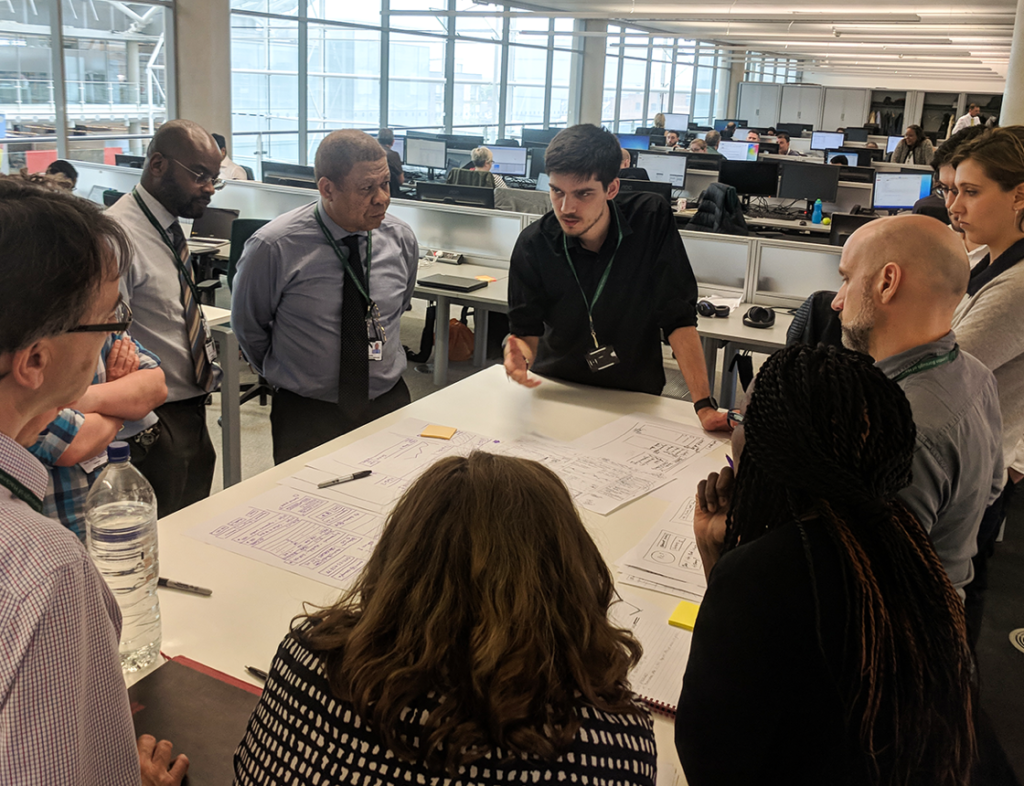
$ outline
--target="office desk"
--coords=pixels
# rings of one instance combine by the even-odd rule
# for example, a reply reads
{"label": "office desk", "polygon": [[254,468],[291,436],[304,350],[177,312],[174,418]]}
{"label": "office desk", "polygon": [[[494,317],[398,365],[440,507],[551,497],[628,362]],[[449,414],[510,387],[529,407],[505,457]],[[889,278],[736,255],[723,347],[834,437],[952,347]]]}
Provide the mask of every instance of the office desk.
{"label": "office desk", "polygon": [[[302,612],[303,603],[330,604],[339,596],[337,589],[190,538],[185,534],[204,520],[220,514],[273,487],[282,478],[294,473],[310,459],[325,455],[407,417],[414,417],[508,440],[532,431],[560,440],[571,440],[629,413],[639,412],[700,426],[690,403],[663,397],[571,385],[548,380],[532,390],[507,382],[503,368],[496,366],[439,391],[389,415],[159,521],[161,575],[214,590],[209,598],[161,589],[160,596],[163,625],[163,651],[170,656],[185,655],[238,678],[255,682],[243,668],[249,664],[266,670],[293,617]],[[649,494],[604,517],[582,510],[583,519],[609,564],[633,547],[670,504]],[[728,444],[723,437],[722,447],[694,463],[674,484],[680,484],[676,494],[690,494],[700,480],[724,464]],[[671,720],[655,716],[655,729],[661,758],[677,763]],[[668,616],[678,601],[673,597],[629,586],[628,590]],[[685,663],[671,664],[682,679]]]}
{"label": "office desk", "polygon": [[733,359],[741,350],[757,351],[770,354],[786,345],[786,334],[793,318],[781,309],[775,309],[776,317],[775,325],[770,328],[752,328],[743,324],[743,316],[753,304],[743,303],[727,317],[700,318],[698,330],[702,340],[710,388],[714,392],[715,383],[717,354],[720,349],[724,349],[722,388],[718,397],[721,406],[728,408],[733,406],[735,401],[737,373],[728,371]]}
{"label": "office desk", "polygon": [[815,224],[808,219],[802,220],[767,218],[744,216],[748,226],[778,229],[825,235],[830,235],[830,225]]}
{"label": "office desk", "polygon": [[486,359],[488,324],[487,315],[489,311],[508,312],[508,270],[499,268],[470,264],[452,265],[441,263],[420,263],[417,275],[417,280],[434,275],[449,275],[469,278],[484,275],[497,279],[483,288],[469,292],[446,290],[417,284],[414,290],[414,297],[436,301],[435,341],[434,352],[434,384],[439,387],[446,385],[448,380],[448,362],[450,309],[452,305],[472,306],[475,310],[474,366],[481,367]]}

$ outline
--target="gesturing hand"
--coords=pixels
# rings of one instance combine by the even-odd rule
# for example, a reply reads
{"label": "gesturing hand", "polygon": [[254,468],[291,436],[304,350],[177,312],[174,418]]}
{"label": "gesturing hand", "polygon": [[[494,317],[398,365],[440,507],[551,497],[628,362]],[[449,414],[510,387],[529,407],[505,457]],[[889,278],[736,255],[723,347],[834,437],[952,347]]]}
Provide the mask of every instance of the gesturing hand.
{"label": "gesturing hand", "polygon": [[541,384],[540,380],[530,377],[528,372],[532,359],[529,346],[521,339],[511,334],[505,347],[504,360],[505,369],[509,378],[522,385],[532,388]]}
{"label": "gesturing hand", "polygon": [[697,489],[696,504],[694,515],[694,533],[704,566],[705,575],[709,578],[711,570],[718,559],[725,539],[727,515],[730,507],[733,485],[735,477],[732,467],[724,467],[721,472],[711,473],[707,479],[700,482]]}

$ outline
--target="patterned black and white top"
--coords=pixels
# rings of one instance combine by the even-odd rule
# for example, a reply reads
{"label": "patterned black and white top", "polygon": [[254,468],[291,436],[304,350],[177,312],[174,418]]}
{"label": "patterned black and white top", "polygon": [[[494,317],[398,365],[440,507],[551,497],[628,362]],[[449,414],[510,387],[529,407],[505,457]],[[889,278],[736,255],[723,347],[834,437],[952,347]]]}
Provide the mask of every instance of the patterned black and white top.
{"label": "patterned black and white top", "polygon": [[[261,699],[249,721],[245,736],[234,754],[235,783],[241,786],[351,784],[355,785],[476,786],[491,784],[577,783],[592,786],[655,786],[656,752],[652,720],[649,715],[615,715],[584,706],[580,712],[583,723],[570,749],[555,761],[515,758],[503,761],[504,755],[498,750],[464,768],[456,779],[427,770],[424,766],[399,759],[385,747],[350,703],[333,698],[320,658],[288,636],[280,646]],[[407,709],[401,714],[402,734],[409,739],[419,736],[418,721],[426,713]]]}

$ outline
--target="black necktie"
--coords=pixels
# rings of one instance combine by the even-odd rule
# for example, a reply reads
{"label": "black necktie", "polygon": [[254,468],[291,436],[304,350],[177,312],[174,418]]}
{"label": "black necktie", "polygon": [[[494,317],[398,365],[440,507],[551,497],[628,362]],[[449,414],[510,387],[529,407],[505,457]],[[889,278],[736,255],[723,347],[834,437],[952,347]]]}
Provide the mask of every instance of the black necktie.
{"label": "black necktie", "polygon": [[214,368],[206,353],[206,329],[200,307],[193,296],[191,285],[195,279],[187,280],[186,275],[192,276],[191,256],[180,224],[175,220],[169,228],[170,237],[180,259],[179,278],[185,325],[195,372],[196,384],[206,392],[211,392],[216,386]]}
{"label": "black necktie", "polygon": [[[342,298],[340,363],[338,389],[338,406],[351,415],[358,415],[368,406],[369,394],[368,338],[366,320],[367,309],[365,301],[351,275],[345,270]],[[349,235],[341,240],[349,251],[349,266],[358,275],[363,276],[363,268],[359,248],[359,235]]]}

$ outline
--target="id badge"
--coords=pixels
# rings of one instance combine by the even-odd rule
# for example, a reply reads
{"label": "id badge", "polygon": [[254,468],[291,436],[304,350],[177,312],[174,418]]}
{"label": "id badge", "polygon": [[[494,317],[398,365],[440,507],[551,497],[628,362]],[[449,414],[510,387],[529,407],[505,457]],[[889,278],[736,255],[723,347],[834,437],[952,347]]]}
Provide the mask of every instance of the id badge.
{"label": "id badge", "polygon": [[368,359],[371,361],[383,361],[383,342],[379,340],[369,342],[368,349]]}
{"label": "id badge", "polygon": [[216,362],[218,355],[215,342],[211,337],[208,337],[205,344],[205,352],[208,360],[211,364]]}
{"label": "id badge", "polygon": [[103,466],[108,463],[107,455],[105,451],[89,459],[80,462],[79,465],[85,473],[90,473]]}
{"label": "id badge", "polygon": [[585,358],[591,372],[595,373],[610,367],[617,365],[620,361],[612,345],[604,345],[586,354]]}

